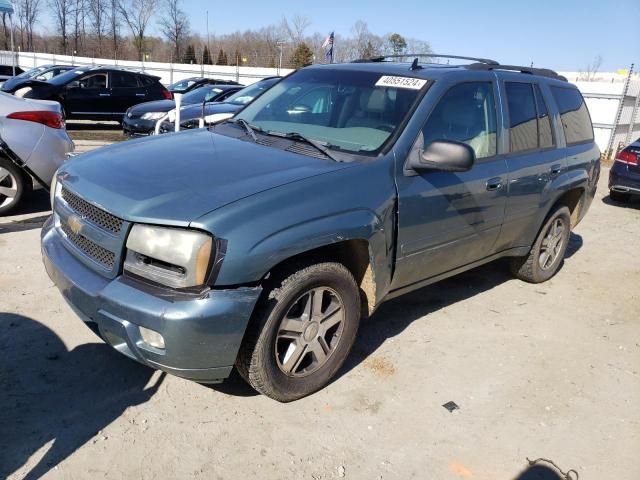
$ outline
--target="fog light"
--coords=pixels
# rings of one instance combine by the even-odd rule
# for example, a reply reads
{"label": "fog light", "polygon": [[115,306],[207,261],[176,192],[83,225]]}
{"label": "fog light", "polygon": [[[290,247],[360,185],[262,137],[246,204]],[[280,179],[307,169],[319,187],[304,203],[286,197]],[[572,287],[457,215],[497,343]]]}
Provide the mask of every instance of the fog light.
{"label": "fog light", "polygon": [[151,346],[160,349],[165,349],[165,344],[163,336],[159,333],[150,329],[144,328],[146,327],[139,326],[140,333],[144,342]]}

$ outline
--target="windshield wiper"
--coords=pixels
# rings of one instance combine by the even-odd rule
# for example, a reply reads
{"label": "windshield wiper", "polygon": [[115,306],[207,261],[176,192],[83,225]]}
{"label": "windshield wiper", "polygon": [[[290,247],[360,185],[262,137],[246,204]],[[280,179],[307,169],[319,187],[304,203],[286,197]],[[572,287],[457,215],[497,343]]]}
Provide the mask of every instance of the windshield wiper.
{"label": "windshield wiper", "polygon": [[330,159],[337,162],[339,161],[329,150],[326,145],[328,145],[313,139],[311,139],[297,132],[291,132],[285,133],[274,131],[267,131],[266,134],[269,135],[282,137],[297,141],[301,141],[308,144],[312,146],[322,153]]}
{"label": "windshield wiper", "polygon": [[256,143],[258,143],[258,139],[256,135],[255,134],[256,127],[254,127],[245,120],[241,118],[238,118],[234,119],[226,120],[230,123],[232,123],[240,125],[251,137],[254,141]]}

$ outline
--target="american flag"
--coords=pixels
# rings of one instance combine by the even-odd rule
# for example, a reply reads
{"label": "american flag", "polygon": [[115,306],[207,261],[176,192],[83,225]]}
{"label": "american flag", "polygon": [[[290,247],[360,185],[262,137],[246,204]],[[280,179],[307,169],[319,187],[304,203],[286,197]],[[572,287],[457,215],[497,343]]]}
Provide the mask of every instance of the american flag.
{"label": "american flag", "polygon": [[330,58],[332,62],[333,58],[334,34],[334,32],[331,32],[327,38],[325,40],[322,45],[322,48],[325,48],[330,47],[326,50],[325,54],[326,58]]}

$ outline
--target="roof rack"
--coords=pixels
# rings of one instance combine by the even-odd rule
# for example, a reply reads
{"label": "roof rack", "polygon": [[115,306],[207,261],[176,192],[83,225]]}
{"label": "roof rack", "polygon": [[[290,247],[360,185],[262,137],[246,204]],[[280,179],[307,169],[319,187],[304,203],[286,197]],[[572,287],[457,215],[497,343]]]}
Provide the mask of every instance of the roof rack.
{"label": "roof rack", "polygon": [[399,54],[379,56],[366,59],[358,59],[351,63],[380,62],[382,62],[388,59],[401,58],[414,57],[445,58],[465,60],[469,60],[483,64],[492,65],[500,65],[497,61],[489,59],[474,57],[428,53],[409,53],[405,54]]}
{"label": "roof rack", "polygon": [[492,65],[484,63],[474,63],[466,66],[467,69],[476,70],[499,70],[514,71],[522,73],[541,76],[555,79],[563,81],[568,81],[567,78],[550,69],[538,68],[510,65],[502,65],[500,64]]}

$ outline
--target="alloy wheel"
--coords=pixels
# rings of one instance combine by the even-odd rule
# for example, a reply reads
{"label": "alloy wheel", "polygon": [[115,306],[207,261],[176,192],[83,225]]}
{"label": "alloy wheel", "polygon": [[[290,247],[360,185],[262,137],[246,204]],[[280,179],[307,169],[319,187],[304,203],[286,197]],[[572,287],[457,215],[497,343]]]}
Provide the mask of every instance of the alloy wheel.
{"label": "alloy wheel", "polygon": [[564,241],[565,223],[561,218],[557,218],[550,224],[541,244],[539,257],[538,259],[539,265],[542,270],[547,270],[553,266],[562,250]]}
{"label": "alloy wheel", "polygon": [[10,171],[0,166],[0,208],[9,206],[15,201],[18,191],[18,180],[12,175]]}
{"label": "alloy wheel", "polygon": [[280,323],[276,337],[275,353],[278,366],[285,375],[293,377],[304,377],[314,372],[324,365],[337,348],[344,326],[345,315],[343,302],[340,297],[333,289],[326,287],[317,287],[304,292],[291,306]]}

